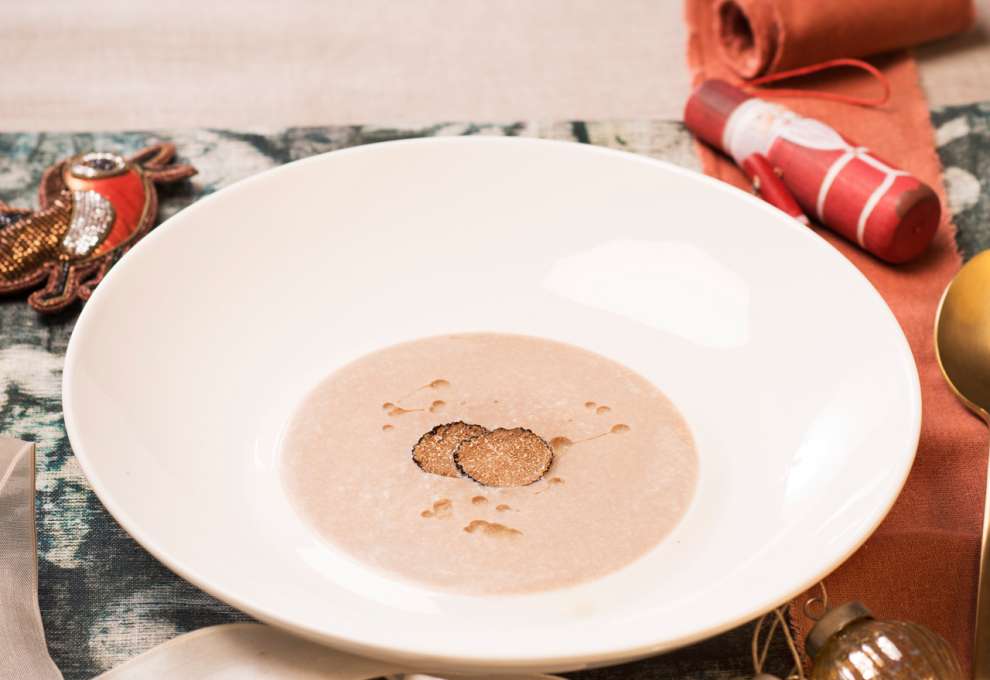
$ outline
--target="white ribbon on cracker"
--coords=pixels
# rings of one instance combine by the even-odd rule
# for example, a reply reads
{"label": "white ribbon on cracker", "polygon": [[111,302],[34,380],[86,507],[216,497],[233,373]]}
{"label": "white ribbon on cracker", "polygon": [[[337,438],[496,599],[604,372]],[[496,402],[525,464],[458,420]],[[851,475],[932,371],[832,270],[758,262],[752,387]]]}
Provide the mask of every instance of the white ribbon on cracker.
{"label": "white ribbon on cracker", "polygon": [[812,150],[844,151],[830,166],[818,191],[815,210],[818,220],[824,222],[825,203],[836,178],[852,159],[858,159],[884,173],[884,179],[869,196],[858,217],[856,238],[859,244],[863,248],[866,225],[876,206],[892,186],[897,177],[908,175],[908,173],[892,168],[870,155],[869,148],[852,146],[834,129],[819,121],[803,117],[784,107],[754,97],[743,102],[730,115],[724,127],[722,145],[739,165],[752,154],[757,153],[769,158],[771,148],[780,138]]}

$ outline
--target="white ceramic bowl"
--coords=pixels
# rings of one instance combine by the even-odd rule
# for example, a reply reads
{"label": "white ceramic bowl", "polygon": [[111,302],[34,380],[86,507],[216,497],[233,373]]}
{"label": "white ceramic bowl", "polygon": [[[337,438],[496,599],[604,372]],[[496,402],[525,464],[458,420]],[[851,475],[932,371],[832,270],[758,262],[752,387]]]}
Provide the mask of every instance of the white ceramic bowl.
{"label": "white ceramic bowl", "polygon": [[[69,345],[64,377],[64,412],[73,448],[95,491],[122,526],[167,566],[203,589],[260,619],[352,652],[446,670],[564,670],[646,656],[713,635],[777,605],[829,572],[862,543],[892,505],[912,462],[921,421],[917,372],[904,337],[884,302],[855,268],[816,235],[753,197],[706,177],[653,160],[582,145],[530,140],[453,138],[380,144],[319,156],[263,173],[202,200],[159,227],[117,265],[85,307]],[[579,587],[533,595],[491,598],[450,595],[392,580],[341,554],[315,536],[289,505],[280,485],[277,440],[287,417],[308,388],[343,362],[395,342],[447,332],[489,330],[533,334],[573,343],[616,359],[651,379],[681,407],[697,438],[701,478],[693,505],[673,535],[648,555],[613,575]]]}

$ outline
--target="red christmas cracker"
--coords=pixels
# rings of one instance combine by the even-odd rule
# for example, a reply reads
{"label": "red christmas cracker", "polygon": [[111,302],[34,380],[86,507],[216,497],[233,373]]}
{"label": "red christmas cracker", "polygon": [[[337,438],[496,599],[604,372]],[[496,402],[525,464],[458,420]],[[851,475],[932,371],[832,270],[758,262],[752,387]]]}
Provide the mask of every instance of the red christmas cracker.
{"label": "red christmas cracker", "polygon": [[937,230],[941,213],[939,199],[931,188],[910,174],[891,166],[874,155],[867,148],[850,142],[829,126],[817,120],[802,117],[782,106],[759,99],[723,81],[712,79],[703,82],[689,98],[685,111],[685,123],[700,139],[730,155],[740,166],[755,153],[765,156],[778,173],[783,183],[808,215],[880,258],[891,263],[902,263],[918,257],[930,244]]}

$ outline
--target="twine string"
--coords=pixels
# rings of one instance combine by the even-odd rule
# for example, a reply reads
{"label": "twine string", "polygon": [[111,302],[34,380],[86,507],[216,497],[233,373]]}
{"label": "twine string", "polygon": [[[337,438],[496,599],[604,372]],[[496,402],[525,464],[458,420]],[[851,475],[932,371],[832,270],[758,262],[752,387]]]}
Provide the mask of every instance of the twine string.
{"label": "twine string", "polygon": [[[798,98],[826,100],[871,108],[882,107],[888,102],[891,94],[891,88],[889,80],[881,71],[871,64],[860,59],[836,58],[811,65],[787,70],[748,80],[747,87],[750,91],[757,90],[761,96],[786,96]],[[881,94],[872,98],[844,94],[822,90],[814,90],[790,88],[775,88],[767,89],[760,86],[824,71],[844,67],[855,68],[866,72],[879,84],[882,90]]]}
{"label": "twine string", "polygon": [[[755,675],[763,674],[772,641],[778,629],[782,631],[788,648],[795,663],[785,680],[806,680],[802,655],[797,642],[785,617],[785,607],[778,607],[761,617],[756,623],[751,642],[751,653]],[[819,594],[805,601],[802,609],[807,618],[818,621],[828,609],[828,593],[824,582],[819,582]],[[821,611],[813,611],[813,607],[818,607]]]}

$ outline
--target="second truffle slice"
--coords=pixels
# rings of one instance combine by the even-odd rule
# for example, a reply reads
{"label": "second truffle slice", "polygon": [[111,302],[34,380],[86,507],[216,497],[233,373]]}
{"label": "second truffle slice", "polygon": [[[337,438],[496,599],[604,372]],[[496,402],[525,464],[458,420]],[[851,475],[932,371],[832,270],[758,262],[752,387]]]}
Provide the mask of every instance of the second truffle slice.
{"label": "second truffle slice", "polygon": [[482,485],[495,487],[524,486],[538,481],[548,470],[553,460],[552,448],[542,438],[526,428],[503,429],[499,428],[462,442],[453,453],[454,462],[460,472]]}

